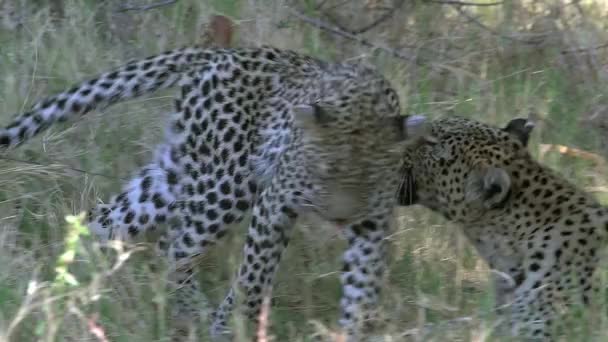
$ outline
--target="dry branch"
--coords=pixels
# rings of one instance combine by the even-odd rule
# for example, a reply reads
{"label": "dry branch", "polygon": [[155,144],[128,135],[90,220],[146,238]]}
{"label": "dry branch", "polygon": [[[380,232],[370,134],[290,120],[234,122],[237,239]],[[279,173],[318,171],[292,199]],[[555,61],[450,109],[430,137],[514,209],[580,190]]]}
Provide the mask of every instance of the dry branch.
{"label": "dry branch", "polygon": [[476,18],[468,13],[464,10],[458,5],[452,4],[456,11],[462,16],[470,22],[482,29],[496,36],[509,40],[516,42],[533,45],[537,45],[541,42],[537,40],[529,40],[509,35],[504,34],[495,30],[484,24]]}
{"label": "dry branch", "polygon": [[262,305],[258,317],[258,327],[256,333],[256,342],[270,342],[272,339],[272,337],[268,336],[269,318],[270,310],[270,306],[272,289],[270,287],[263,298]]}
{"label": "dry branch", "polygon": [[563,50],[559,53],[563,54],[580,53],[586,53],[597,50],[608,48],[608,42],[602,44],[590,47],[584,48],[580,48],[567,50]]}
{"label": "dry branch", "polygon": [[160,2],[146,5],[134,6],[125,6],[115,11],[117,12],[138,11],[144,11],[170,5],[177,3],[178,0],[166,0]]}
{"label": "dry branch", "polygon": [[540,154],[541,160],[547,152],[555,151],[563,155],[574,157],[590,161],[601,167],[608,165],[607,161],[602,157],[594,153],[579,149],[563,145],[553,144],[539,144]]}
{"label": "dry branch", "polygon": [[593,187],[587,187],[586,186],[585,191],[593,193],[608,193],[608,186],[595,186]]}
{"label": "dry branch", "polygon": [[404,5],[405,1],[406,0],[401,0],[397,1],[393,8],[389,9],[382,15],[374,21],[373,22],[358,29],[349,31],[353,34],[360,34],[368,31],[379,25],[381,23],[389,19]]}
{"label": "dry branch", "polygon": [[234,23],[227,17],[220,15],[213,15],[208,25],[204,31],[202,35],[202,41],[201,45],[206,46],[214,47],[227,48],[232,45],[232,38],[234,34]]}
{"label": "dry branch", "polygon": [[483,7],[496,6],[504,4],[504,2],[503,1],[488,3],[478,3],[461,1],[451,0],[427,0],[427,2],[441,4],[453,5],[462,6],[474,6]]}
{"label": "dry branch", "polygon": [[318,19],[309,17],[292,8],[287,7],[287,11],[293,16],[313,26],[323,30],[343,37],[354,41],[364,46],[365,46],[383,51],[395,57],[421,65],[423,64],[419,59],[414,56],[409,55],[386,46],[372,43],[367,40],[352,33],[346,31],[335,26]]}

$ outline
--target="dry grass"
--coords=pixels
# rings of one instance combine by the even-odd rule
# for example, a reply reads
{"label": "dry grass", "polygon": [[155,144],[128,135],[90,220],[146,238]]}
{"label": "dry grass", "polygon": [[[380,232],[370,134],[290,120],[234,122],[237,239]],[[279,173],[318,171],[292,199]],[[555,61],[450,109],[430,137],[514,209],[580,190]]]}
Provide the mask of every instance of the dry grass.
{"label": "dry grass", "polygon": [[[532,115],[541,120],[531,144],[536,154],[542,144],[562,145],[606,158],[608,151],[607,57],[605,25],[608,8],[602,1],[554,1],[551,6],[539,1],[507,2],[492,7],[465,6],[419,1],[302,1],[298,8],[305,15],[332,23],[344,31],[362,31],[380,17],[384,19],[361,35],[377,47],[361,46],[350,40],[317,29],[288,15],[281,2],[204,0],[180,0],[171,5],[143,11],[115,12],[124,1],[67,0],[63,1],[0,0],[0,109],[2,123],[37,99],[130,59],[197,42],[210,14],[219,13],[231,17],[236,23],[238,45],[267,44],[293,49],[333,60],[364,59],[382,68],[398,88],[405,110],[435,116],[458,114],[501,125],[514,116]],[[84,245],[66,243],[66,215],[76,214],[117,191],[123,181],[148,160],[152,146],[160,137],[170,103],[168,93],[123,104],[52,130],[0,159],[0,340],[23,341],[166,341],[167,296],[163,280],[163,263],[132,247],[118,248],[110,262],[98,255],[90,237],[79,236]],[[487,283],[488,271],[455,226],[422,208],[400,209],[399,228],[392,236],[392,259],[383,312],[390,319],[378,341],[485,341],[494,327],[493,296]],[[333,229],[317,222],[301,225],[286,255],[273,291],[274,304],[269,312],[267,337],[279,341],[310,341],[313,335],[335,336],[340,285],[337,275],[343,242]],[[215,306],[224,294],[240,259],[243,230],[226,237],[226,248],[214,250],[202,261],[200,277],[206,296]],[[606,189],[606,174],[584,159],[549,151],[542,159],[582,187]],[[63,265],[76,277],[77,285],[56,278],[56,267]],[[606,317],[594,328],[600,339],[608,337]],[[408,58],[402,59],[389,55],[382,46],[397,50]],[[56,261],[67,251],[78,252],[73,260]],[[244,336],[245,322],[236,320],[240,336]],[[582,328],[569,331],[580,340]],[[157,1],[140,0],[130,4],[151,4]],[[596,196],[608,200],[606,193],[598,190]],[[387,16],[386,7],[400,5]]]}

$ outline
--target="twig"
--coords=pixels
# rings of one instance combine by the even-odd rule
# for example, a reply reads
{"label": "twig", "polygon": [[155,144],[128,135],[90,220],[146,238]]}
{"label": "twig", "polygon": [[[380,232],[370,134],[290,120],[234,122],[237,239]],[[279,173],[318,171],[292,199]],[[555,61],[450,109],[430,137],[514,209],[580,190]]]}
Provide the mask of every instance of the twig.
{"label": "twig", "polygon": [[393,8],[388,10],[381,16],[377,19],[371,23],[359,29],[350,31],[353,34],[360,34],[370,30],[386,20],[390,18],[402,7],[405,2],[405,0],[399,0],[394,6]]}
{"label": "twig", "polygon": [[397,336],[402,337],[400,338],[411,336],[423,336],[435,332],[442,330],[453,329],[455,326],[464,324],[468,325],[472,325],[474,318],[472,317],[466,316],[435,323],[426,323],[423,327],[413,328],[404,331]]}
{"label": "twig", "polygon": [[594,50],[598,50],[608,48],[608,42],[602,44],[590,47],[584,48],[580,48],[567,50],[563,50],[559,53],[564,54],[578,53],[585,52],[590,52]]}
{"label": "twig", "polygon": [[327,1],[328,0],[324,0],[320,1],[315,7],[315,10],[319,10],[324,6]]}
{"label": "twig", "polygon": [[332,33],[357,42],[362,45],[365,46],[384,51],[395,57],[422,65],[421,61],[414,56],[410,56],[401,52],[386,46],[371,43],[371,42],[352,33],[347,32],[339,28],[315,18],[311,18],[290,7],[287,7],[287,11],[293,16],[301,20],[318,28]]}
{"label": "twig", "polygon": [[270,287],[263,298],[262,304],[258,318],[258,326],[256,334],[257,338],[256,342],[270,342],[271,338],[268,335],[269,318],[270,308],[270,298],[272,291]]}
{"label": "twig", "polygon": [[503,34],[487,26],[461,8],[460,9],[460,5],[452,4],[452,5],[458,13],[477,26],[487,31],[496,36],[509,40],[522,43],[528,44],[535,45],[539,43],[539,41],[529,40],[519,38]]}
{"label": "twig", "polygon": [[[332,10],[341,6],[351,1],[352,0],[344,0],[336,3],[332,4],[328,7],[324,9],[325,11]],[[315,9],[319,10],[322,8],[317,8]]]}
{"label": "twig", "polygon": [[234,25],[232,21],[227,17],[222,15],[212,15],[207,27],[204,31],[202,37],[202,41],[204,46],[210,46],[217,47],[226,48],[230,47],[232,42],[232,38],[234,34]]}
{"label": "twig", "polygon": [[98,315],[94,313],[91,317],[86,319],[87,325],[88,328],[91,334],[96,337],[98,341],[103,342],[109,342],[109,341],[106,336],[105,330],[98,322]]}
{"label": "twig", "polygon": [[144,11],[160,7],[171,5],[177,3],[178,0],[167,0],[147,5],[135,6],[125,6],[115,11],[116,12],[138,11]]}
{"label": "twig", "polygon": [[539,146],[541,159],[547,152],[555,151],[563,155],[574,157],[590,161],[594,163],[600,167],[608,165],[608,162],[601,156],[594,153],[579,149],[563,145],[553,144],[540,144]]}
{"label": "twig", "polygon": [[489,3],[478,3],[461,1],[451,0],[427,0],[427,2],[434,3],[451,5],[464,6],[474,6],[483,7],[496,6],[504,4],[504,1],[495,2]]}
{"label": "twig", "polygon": [[590,192],[595,192],[595,193],[599,192],[604,193],[608,193],[608,186],[595,186],[593,187],[587,187],[586,186],[585,191]]}

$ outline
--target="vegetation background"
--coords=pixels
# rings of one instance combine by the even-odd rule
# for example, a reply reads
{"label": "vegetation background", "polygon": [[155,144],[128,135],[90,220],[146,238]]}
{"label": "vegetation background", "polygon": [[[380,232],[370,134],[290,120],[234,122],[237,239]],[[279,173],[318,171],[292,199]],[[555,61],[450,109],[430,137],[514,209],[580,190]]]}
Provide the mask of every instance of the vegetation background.
{"label": "vegetation background", "polygon": [[[292,2],[251,0],[0,0],[0,121],[4,123],[37,100],[130,60],[205,41],[211,16],[218,13],[233,20],[233,46],[269,44],[310,54],[330,60],[363,59],[380,67],[398,89],[404,111],[436,117],[458,115],[500,125],[517,116],[529,116],[538,121],[531,144],[532,153],[571,180],[608,203],[607,157],[608,153],[608,2],[599,0],[508,1],[476,0],[305,0]],[[169,91],[93,113],[80,120],[52,129],[18,149],[0,157],[0,341],[166,341],[167,292],[163,284],[165,264],[140,247],[117,248],[110,262],[80,242],[93,241],[70,215],[80,213],[100,199],[107,200],[138,167],[146,163],[163,130],[166,116],[172,106]],[[377,341],[486,341],[493,325],[493,299],[486,268],[455,225],[420,207],[399,210],[399,228],[392,236],[392,259],[383,310],[391,320]],[[340,288],[338,273],[343,241],[332,227],[316,222],[301,225],[283,262],[273,294],[269,333],[277,341],[307,341],[335,330]],[[236,230],[201,262],[200,279],[212,309],[224,295],[240,259],[244,230]],[[596,340],[608,339],[607,318],[596,329]],[[241,341],[247,340],[246,323],[237,319],[236,326]],[[592,340],[573,328],[571,332],[576,341]],[[602,278],[608,277],[604,262]]]}

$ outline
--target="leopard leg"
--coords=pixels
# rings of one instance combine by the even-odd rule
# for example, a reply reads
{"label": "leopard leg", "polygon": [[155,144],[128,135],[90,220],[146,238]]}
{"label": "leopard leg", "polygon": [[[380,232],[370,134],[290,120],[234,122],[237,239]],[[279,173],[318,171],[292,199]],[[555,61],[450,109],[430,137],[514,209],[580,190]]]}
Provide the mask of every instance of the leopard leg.
{"label": "leopard leg", "polygon": [[197,192],[194,196],[184,195],[184,199],[180,204],[180,218],[182,222],[181,228],[171,229],[167,240],[163,239],[159,241],[159,249],[168,257],[170,265],[170,280],[175,289],[173,296],[173,310],[171,314],[176,331],[172,334],[186,334],[205,313],[201,311],[204,307],[201,302],[201,295],[198,284],[194,276],[197,257],[203,255],[222,238],[224,237],[230,228],[239,224],[249,214],[256,187],[248,178],[236,185],[228,176],[221,179],[202,179],[186,181],[190,184],[205,184],[197,187]]}
{"label": "leopard leg", "polygon": [[178,167],[168,158],[164,157],[165,146],[160,146],[157,151],[157,156],[153,162],[140,170],[138,174],[126,185],[121,193],[106,204],[100,204],[89,211],[87,224],[90,230],[102,241],[112,240],[131,241],[136,240],[144,231],[153,230],[175,215],[176,209]]}
{"label": "leopard leg", "polygon": [[386,265],[387,248],[385,238],[389,228],[390,217],[388,214],[365,218],[347,226],[345,230],[349,245],[343,256],[344,264],[341,277],[343,289],[341,301],[341,315],[340,324],[348,336],[348,341],[359,341],[364,331],[369,329],[374,322],[381,289],[383,284]]}
{"label": "leopard leg", "polygon": [[[229,334],[227,327],[227,321],[237,302],[243,302],[244,314],[249,318],[255,321],[258,317],[263,299],[272,285],[275,274],[280,262],[283,251],[287,246],[292,228],[297,218],[297,203],[289,200],[290,196],[286,194],[279,194],[276,188],[270,187],[261,194],[255,205],[243,252],[243,260],[239,268],[237,278],[223,302],[215,313],[211,333],[214,338],[224,334]],[[242,293],[242,297],[236,295]]]}

